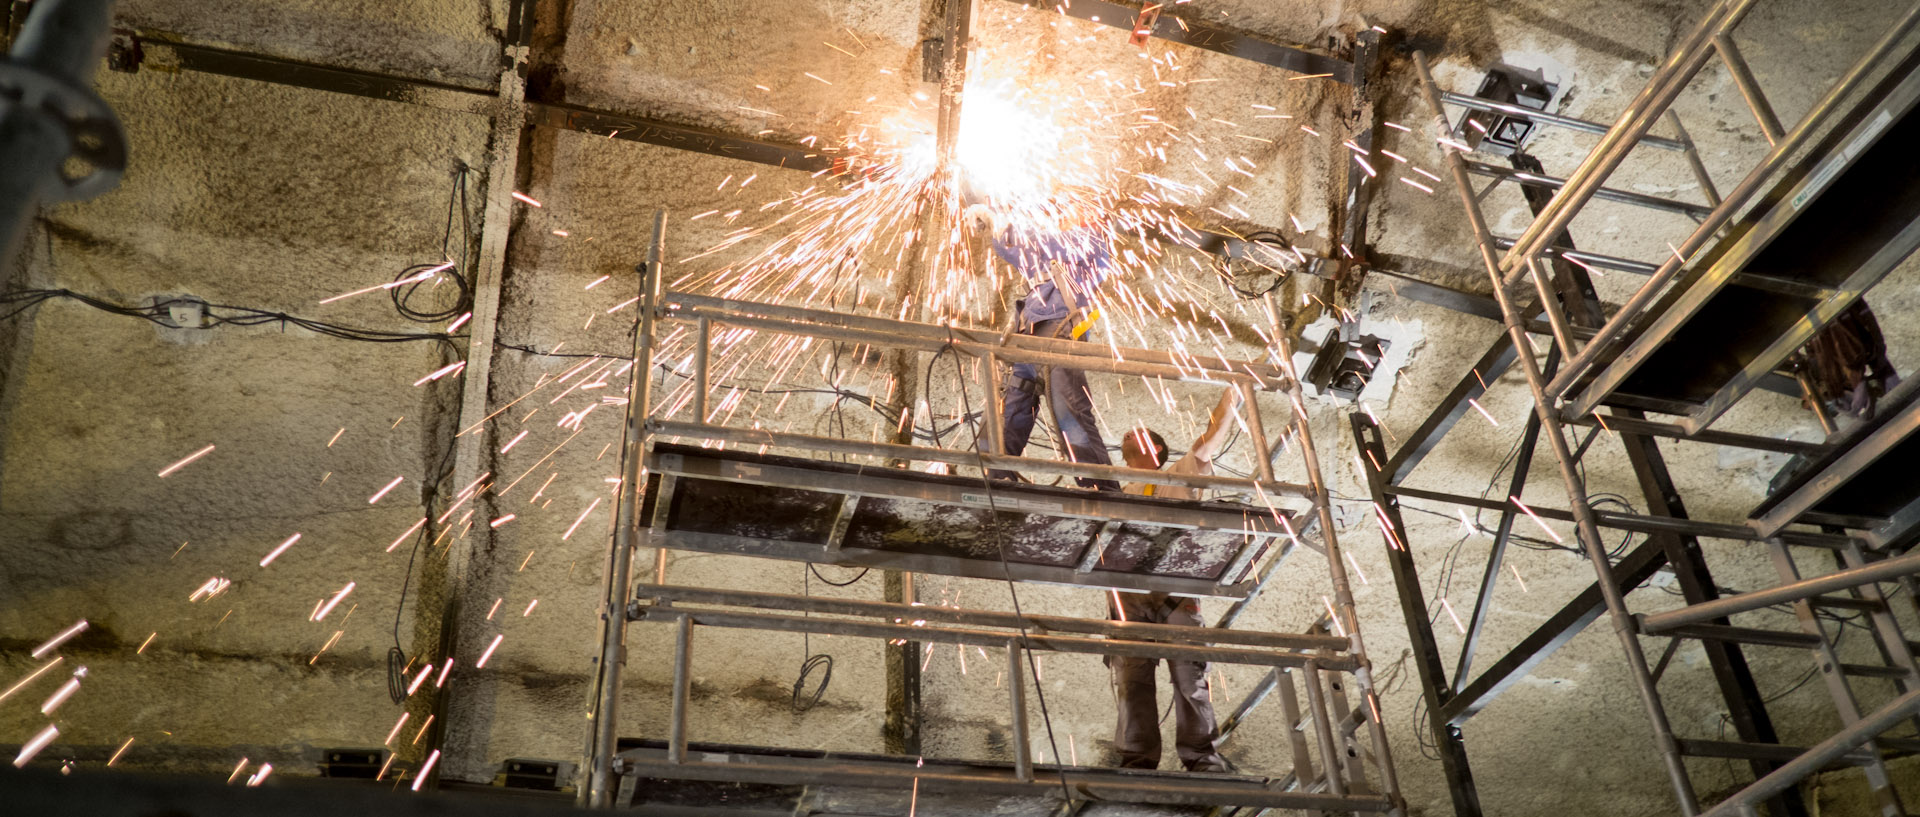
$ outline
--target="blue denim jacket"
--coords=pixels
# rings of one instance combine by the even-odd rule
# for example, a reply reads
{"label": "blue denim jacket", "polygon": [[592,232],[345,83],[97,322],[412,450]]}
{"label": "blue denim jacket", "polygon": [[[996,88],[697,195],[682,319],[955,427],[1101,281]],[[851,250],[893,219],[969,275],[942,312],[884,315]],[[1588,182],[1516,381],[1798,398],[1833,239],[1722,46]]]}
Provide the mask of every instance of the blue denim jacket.
{"label": "blue denim jacket", "polygon": [[1042,231],[1019,227],[1010,227],[993,240],[993,249],[998,256],[1019,271],[1032,288],[1019,304],[1021,332],[1029,331],[1037,323],[1066,317],[1072,312],[1067,299],[1058,289],[1050,273],[1051,262],[1058,260],[1064,269],[1062,282],[1073,289],[1076,302],[1084,303],[1112,270],[1111,254],[1104,233],[1088,227],[1067,231]]}

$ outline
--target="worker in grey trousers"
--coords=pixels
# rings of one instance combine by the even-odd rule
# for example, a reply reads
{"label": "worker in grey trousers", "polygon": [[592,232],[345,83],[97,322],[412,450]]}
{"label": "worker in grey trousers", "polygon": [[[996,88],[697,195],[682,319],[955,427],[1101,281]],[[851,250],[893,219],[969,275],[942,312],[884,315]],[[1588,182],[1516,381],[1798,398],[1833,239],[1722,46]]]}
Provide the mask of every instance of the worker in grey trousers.
{"label": "worker in grey trousers", "polygon": [[[1113,672],[1118,714],[1114,742],[1123,768],[1157,769],[1161,754],[1160,714],[1155,676],[1160,659],[1111,656],[1106,659]],[[1186,771],[1225,772],[1230,768],[1217,750],[1217,729],[1211,699],[1207,662],[1170,659],[1166,660],[1173,687],[1177,753]],[[1109,592],[1109,618],[1120,621],[1205,627],[1197,600],[1158,593],[1125,593]],[[1240,400],[1240,391],[1229,387],[1211,413],[1207,429],[1196,439],[1187,454],[1167,469],[1171,474],[1212,475],[1214,459],[1221,451],[1232,427],[1230,420]],[[1142,426],[1127,432],[1121,450],[1126,463],[1133,468],[1159,469],[1167,464],[1168,450],[1163,438]],[[1197,490],[1181,486],[1160,486],[1136,483],[1126,486],[1126,493],[1184,500],[1202,499]]]}

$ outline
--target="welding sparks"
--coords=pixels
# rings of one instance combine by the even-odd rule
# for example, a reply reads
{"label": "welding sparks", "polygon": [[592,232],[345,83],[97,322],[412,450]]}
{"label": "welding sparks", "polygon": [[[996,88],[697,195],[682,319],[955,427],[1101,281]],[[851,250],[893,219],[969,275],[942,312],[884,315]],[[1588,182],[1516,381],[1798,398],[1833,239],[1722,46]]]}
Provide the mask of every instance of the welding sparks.
{"label": "welding sparks", "polygon": [[1557,543],[1563,543],[1562,538],[1544,523],[1542,519],[1530,508],[1523,503],[1516,497],[1510,495],[1509,500],[1523,511],[1550,537]]}
{"label": "welding sparks", "polygon": [[426,517],[424,517],[398,537],[386,548],[384,552],[391,553],[403,542],[417,531],[428,521]]}
{"label": "welding sparks", "polygon": [[1440,600],[1444,609],[1460,633],[1464,635],[1466,631],[1463,624],[1446,598],[1443,596]]}
{"label": "welding sparks", "polygon": [[262,784],[271,773],[273,769],[272,763],[263,763],[256,773],[248,778],[245,784],[248,787],[256,787]]}
{"label": "welding sparks", "polygon": [[441,753],[439,749],[433,749],[429,756],[418,773],[411,787],[412,792],[418,792],[428,777],[439,758]]}
{"label": "welding sparks", "polygon": [[123,756],[133,743],[136,738],[129,736],[111,756],[105,766],[112,767]]}
{"label": "welding sparks", "polygon": [[333,596],[312,616],[311,621],[321,621],[355,588],[356,583],[350,581],[339,591]]}
{"label": "welding sparks", "polygon": [[25,677],[3,692],[0,692],[0,701],[3,701],[25,687],[50,670],[64,661],[64,657],[58,656]]}
{"label": "welding sparks", "polygon": [[368,499],[368,504],[375,504],[388,493],[403,482],[405,476],[399,476],[379,490]]}
{"label": "welding sparks", "polygon": [[596,498],[588,507],[574,522],[563,535],[563,541],[569,539],[573,534],[598,505],[601,499]]}
{"label": "welding sparks", "polygon": [[511,194],[512,197],[532,206],[538,208],[544,206],[538,201],[518,191],[513,191]]}
{"label": "welding sparks", "polygon": [[211,452],[215,449],[215,445],[210,444],[157,473],[160,478],[164,478]]}
{"label": "welding sparks", "polygon": [[302,534],[295,533],[268,554],[260,561],[259,565],[263,568],[267,566],[276,559],[301,538]]}
{"label": "welding sparks", "polygon": [[89,623],[83,618],[34,649],[30,655],[35,659],[40,659],[58,648],[63,644],[88,628]]}
{"label": "welding sparks", "polygon": [[497,634],[489,645],[476,662],[476,668],[483,668],[487,662],[501,643],[504,637],[504,634]]}
{"label": "welding sparks", "polygon": [[1484,417],[1492,424],[1497,427],[1499,424],[1496,419],[1473,398],[1469,398],[1468,402]]}
{"label": "welding sparks", "polygon": [[17,768],[22,768],[29,762],[43,749],[59,736],[59,730],[55,725],[49,724],[26,743],[22,747],[12,764]]}

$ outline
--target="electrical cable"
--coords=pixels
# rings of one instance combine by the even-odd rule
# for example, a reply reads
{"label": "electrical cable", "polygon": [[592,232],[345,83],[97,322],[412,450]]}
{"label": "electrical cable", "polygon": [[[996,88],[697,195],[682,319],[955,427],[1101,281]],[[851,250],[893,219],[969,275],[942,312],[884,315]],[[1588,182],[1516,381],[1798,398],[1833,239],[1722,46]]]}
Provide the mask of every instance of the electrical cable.
{"label": "electrical cable", "polygon": [[239,326],[258,326],[279,323],[284,328],[289,325],[340,339],[380,343],[400,343],[422,341],[438,341],[457,353],[459,346],[453,340],[468,336],[444,333],[398,332],[365,328],[333,323],[260,308],[211,303],[185,298],[169,298],[157,300],[146,306],[127,305],[62,288],[56,289],[17,289],[0,293],[0,307],[11,306],[15,308],[0,315],[0,321],[12,318],[34,307],[55,299],[72,300],[105,312],[142,319],[161,327],[173,329],[183,328],[174,324],[169,312],[169,307],[189,305],[203,310],[203,329],[226,325]]}
{"label": "electrical cable", "polygon": [[[803,629],[803,663],[791,689],[791,705],[794,713],[804,713],[815,707],[821,700],[831,680],[834,659],[828,654],[812,654],[810,646],[810,633]],[[806,563],[807,571],[803,571],[803,596],[810,597],[810,585],[808,575],[814,565]],[[810,694],[805,691],[806,681],[816,671],[820,673],[819,681]],[[853,582],[865,575],[867,571],[863,569]],[[803,611],[803,618],[810,618],[810,611]]]}
{"label": "electrical cable", "polygon": [[[996,534],[997,550],[1004,580],[1011,599],[1023,649],[1045,729],[1057,766],[1061,757],[1052,725],[1043,687],[1032,651],[1028,646],[1030,635],[1010,568],[1005,531],[990,514],[989,528]],[[974,451],[989,509],[998,506],[984,457],[976,446]],[[959,382],[964,414],[971,415],[972,411],[965,378],[961,377]],[[1068,785],[1063,766],[1057,776],[1066,802],[1073,802],[1072,791]],[[945,348],[952,348],[955,342],[950,325],[948,329],[949,338]],[[986,421],[997,421],[996,417]]]}
{"label": "electrical cable", "polygon": [[[436,323],[456,317],[472,309],[472,288],[467,270],[472,242],[466,191],[469,167],[461,162],[453,173],[453,186],[449,193],[441,256],[445,261],[439,264],[416,264],[403,270],[394,278],[396,282],[415,278],[431,270],[443,269],[451,265],[451,278],[457,286],[457,294],[451,306],[435,311],[412,308],[409,304],[420,287],[426,284],[426,280],[413,280],[409,283],[389,290],[391,299],[397,312],[410,320],[423,323]],[[459,260],[455,262],[449,248],[457,202],[461,219],[462,241]]]}

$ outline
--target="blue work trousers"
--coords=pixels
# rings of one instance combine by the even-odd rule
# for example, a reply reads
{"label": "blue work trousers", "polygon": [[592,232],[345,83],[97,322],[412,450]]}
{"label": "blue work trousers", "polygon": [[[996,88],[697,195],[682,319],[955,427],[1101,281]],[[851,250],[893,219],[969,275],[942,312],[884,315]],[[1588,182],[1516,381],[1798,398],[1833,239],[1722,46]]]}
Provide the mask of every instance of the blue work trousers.
{"label": "blue work trousers", "polygon": [[[1082,370],[1058,366],[1042,367],[1027,362],[1011,366],[1011,375],[1003,382],[1002,401],[1003,439],[1007,455],[1020,456],[1026,448],[1035,424],[1043,382],[1059,445],[1073,462],[1111,465],[1106,445],[1097,426],[1085,374]],[[1026,334],[1044,337],[1065,337],[1064,325],[1070,317],[1037,323]],[[1076,478],[1079,487],[1118,492],[1121,487],[1116,480]],[[1018,480],[1016,472],[992,468],[988,476],[998,479]],[[986,446],[983,434],[980,445]]]}

